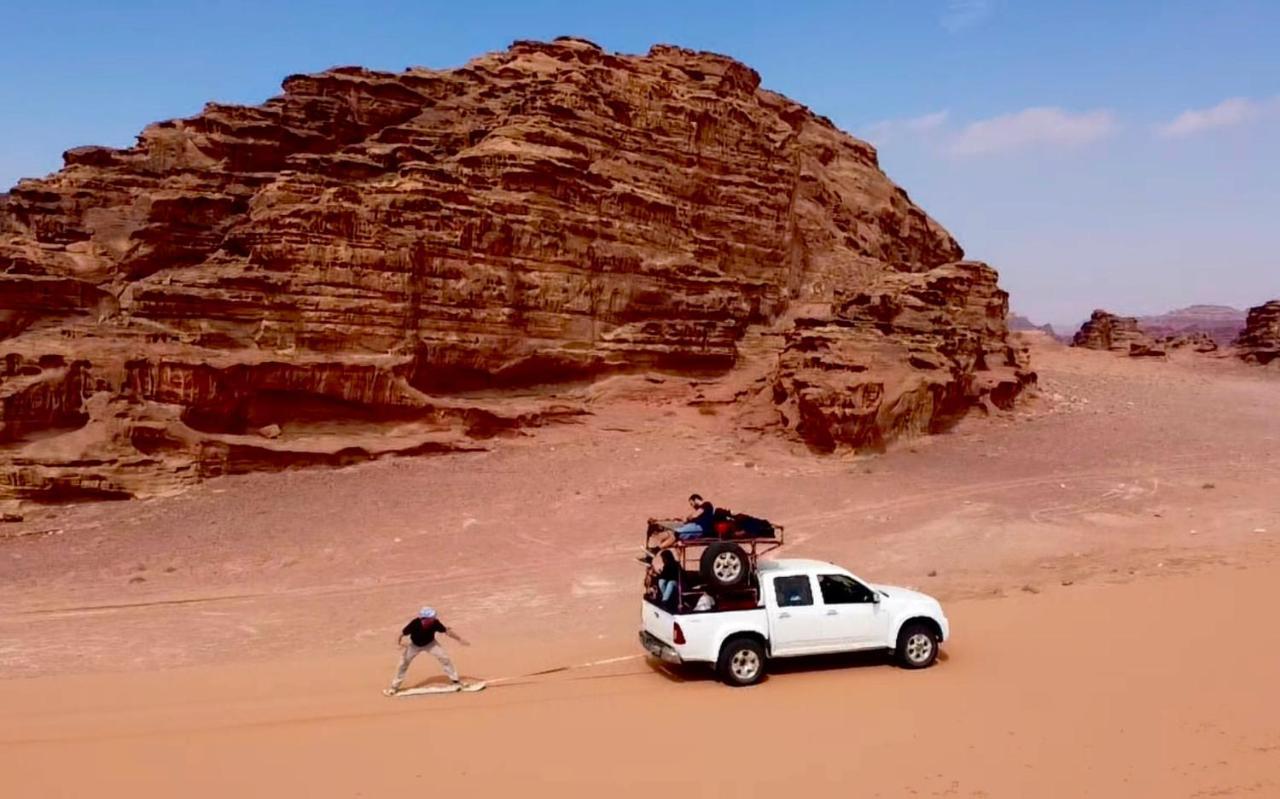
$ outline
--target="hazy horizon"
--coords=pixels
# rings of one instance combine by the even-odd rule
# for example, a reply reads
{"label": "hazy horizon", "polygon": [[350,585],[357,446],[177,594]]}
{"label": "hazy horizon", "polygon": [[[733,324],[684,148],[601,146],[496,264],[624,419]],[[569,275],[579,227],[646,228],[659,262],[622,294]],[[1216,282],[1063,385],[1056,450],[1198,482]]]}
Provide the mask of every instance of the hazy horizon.
{"label": "hazy horizon", "polygon": [[1272,37],[1280,27],[1280,4],[1235,0],[1210,7],[1191,2],[1111,3],[1096,1],[1033,9],[1002,0],[943,0],[912,5],[819,2],[785,10],[764,2],[695,5],[659,2],[640,8],[609,8],[570,2],[484,3],[435,8],[407,2],[315,3],[232,0],[194,9],[126,0],[112,5],[57,1],[8,12],[9,46],[0,51],[0,64],[11,77],[0,89],[3,107],[22,110],[0,123],[0,190],[59,169],[63,150],[89,143],[123,147],[150,122],[195,114],[208,101],[258,104],[276,93],[284,76],[348,63],[395,71],[413,65],[452,67],[518,39],[578,35],[620,52],[643,52],[657,42],[727,53],[760,71],[764,86],[792,97],[878,147],[885,171],[960,241],[969,256],[998,268],[1013,310],[1040,324],[1075,325],[1099,307],[1124,315],[1150,315],[1201,303],[1245,309],[1279,296],[1280,162],[1273,143],[1280,128],[1280,58]]}

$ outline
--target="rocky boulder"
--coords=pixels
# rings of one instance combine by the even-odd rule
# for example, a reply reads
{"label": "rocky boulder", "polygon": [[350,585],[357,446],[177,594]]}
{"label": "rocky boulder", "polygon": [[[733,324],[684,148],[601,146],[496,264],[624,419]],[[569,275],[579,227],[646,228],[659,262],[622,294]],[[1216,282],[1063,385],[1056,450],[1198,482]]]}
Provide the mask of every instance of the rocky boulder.
{"label": "rocky boulder", "polygon": [[1280,359],[1280,300],[1273,300],[1249,310],[1247,317],[1245,328],[1235,343],[1239,356],[1247,362],[1264,365],[1269,364]]}
{"label": "rocky boulder", "polygon": [[1136,317],[1120,317],[1103,310],[1095,310],[1089,319],[1073,337],[1072,346],[1084,348],[1119,352],[1141,357],[1165,355],[1153,339],[1142,330]]}
{"label": "rocky boulder", "polygon": [[732,376],[754,331],[776,330],[774,350],[751,353],[774,364],[759,393],[777,410],[774,425],[823,449],[877,447],[901,435],[935,430],[972,407],[1007,407],[1033,376],[1006,341],[1007,300],[988,266],[965,261],[959,244],[880,171],[875,150],[799,104],[763,88],[754,70],[723,56],[657,45],[645,56],[616,55],[577,38],[521,43],[454,69],[384,73],[349,66],[285,79],[282,94],[257,107],[210,104],[196,117],[151,124],[131,148],[80,147],[67,152],[59,174],[20,182],[0,205],[0,335],[11,364],[0,382],[0,494],[49,499],[150,494],[212,474],[473,447],[477,440],[583,411],[546,390],[628,371]]}
{"label": "rocky boulder", "polygon": [[1204,354],[1216,352],[1219,348],[1219,344],[1211,333],[1203,331],[1182,333],[1163,336],[1157,342],[1158,347],[1167,351],[1181,350],[1188,349],[1194,352]]}

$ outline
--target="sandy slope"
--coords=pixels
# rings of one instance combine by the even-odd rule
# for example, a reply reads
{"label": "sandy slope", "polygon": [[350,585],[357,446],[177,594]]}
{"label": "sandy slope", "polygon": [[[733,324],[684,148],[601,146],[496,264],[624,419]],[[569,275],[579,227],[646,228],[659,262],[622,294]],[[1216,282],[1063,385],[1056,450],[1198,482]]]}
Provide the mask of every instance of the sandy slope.
{"label": "sandy slope", "polygon": [[[1259,618],[1280,599],[1280,384],[1275,375],[1212,360],[1154,364],[1036,345],[1044,396],[1017,415],[963,425],[953,433],[870,459],[817,458],[773,441],[734,439],[723,418],[633,399],[579,426],[543,430],[489,454],[217,481],[182,496],[145,503],[65,509],[0,529],[0,770],[17,795],[212,795],[382,796],[407,786],[491,796],[500,789],[540,795],[641,795],[663,785],[695,785],[705,794],[776,795],[779,789],[841,787],[881,796],[1280,796],[1280,706],[1269,684],[1280,667],[1280,634]],[[877,580],[917,586],[947,599],[957,634],[939,668],[911,675],[871,659],[792,670],[755,689],[735,692],[703,679],[675,682],[638,660],[515,681],[474,696],[388,700],[376,694],[394,665],[394,630],[421,601],[431,601],[477,642],[454,653],[468,674],[513,677],[556,666],[634,653],[637,518],[678,506],[689,489],[788,522],[793,554],[831,557]]]}
{"label": "sandy slope", "polygon": [[952,607],[957,634],[940,666],[925,673],[906,673],[873,658],[811,664],[779,674],[755,689],[731,690],[691,673],[688,682],[669,679],[639,661],[495,687],[479,695],[385,700],[369,676],[386,670],[387,657],[331,658],[89,678],[42,678],[0,684],[7,719],[0,743],[0,763],[15,796],[82,796],[95,785],[100,796],[392,796],[407,790],[470,796],[522,795],[645,796],[660,788],[695,787],[700,795],[776,795],[781,792],[851,790],[866,796],[1276,796],[1280,788],[1280,699],[1271,687],[1280,659],[1280,629],[1259,619],[1274,602],[1280,570],[1273,565],[1107,586],[1071,587],[1004,600],[968,600]]}

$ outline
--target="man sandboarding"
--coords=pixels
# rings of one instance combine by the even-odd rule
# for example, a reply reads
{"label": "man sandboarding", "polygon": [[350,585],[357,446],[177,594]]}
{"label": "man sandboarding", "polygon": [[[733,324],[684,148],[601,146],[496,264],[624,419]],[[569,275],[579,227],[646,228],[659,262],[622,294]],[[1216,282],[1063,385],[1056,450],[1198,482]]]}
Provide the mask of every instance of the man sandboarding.
{"label": "man sandboarding", "polygon": [[[397,639],[397,645],[403,648],[402,658],[390,687],[384,690],[384,694],[389,696],[413,692],[424,693],[444,692],[462,690],[479,690],[485,686],[482,682],[463,684],[445,648],[435,639],[437,633],[443,634],[468,647],[468,642],[441,622],[433,608],[425,607],[402,630]],[[419,689],[400,690],[405,675],[412,661],[422,652],[427,652],[437,659],[452,683],[448,686],[429,686]],[[410,639],[406,645],[404,640],[406,636]]]}

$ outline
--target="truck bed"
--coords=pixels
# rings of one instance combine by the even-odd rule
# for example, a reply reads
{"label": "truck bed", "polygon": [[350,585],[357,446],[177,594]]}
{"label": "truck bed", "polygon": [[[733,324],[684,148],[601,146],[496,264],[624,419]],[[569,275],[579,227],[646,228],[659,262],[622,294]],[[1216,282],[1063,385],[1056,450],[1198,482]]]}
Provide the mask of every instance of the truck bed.
{"label": "truck bed", "polygon": [[[669,663],[696,662],[715,662],[719,655],[720,647],[729,631],[755,630],[767,634],[767,615],[763,606],[746,609],[672,613],[646,599],[642,604],[642,617],[641,642],[651,654]],[[678,622],[684,637],[684,643],[677,643],[673,632]]]}

